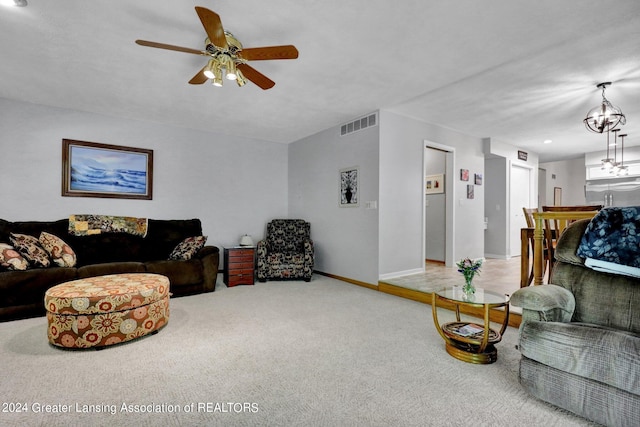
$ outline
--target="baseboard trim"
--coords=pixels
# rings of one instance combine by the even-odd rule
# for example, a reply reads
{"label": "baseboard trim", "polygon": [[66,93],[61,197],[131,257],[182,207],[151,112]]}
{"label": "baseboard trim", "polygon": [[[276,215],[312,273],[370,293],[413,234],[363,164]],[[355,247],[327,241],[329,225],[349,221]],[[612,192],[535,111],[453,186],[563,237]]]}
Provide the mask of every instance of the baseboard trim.
{"label": "baseboard trim", "polygon": [[345,277],[332,274],[314,270],[314,274],[315,273],[328,277],[346,282],[352,284],[364,287],[370,289],[374,290],[378,290],[378,286],[365,282],[352,279]]}

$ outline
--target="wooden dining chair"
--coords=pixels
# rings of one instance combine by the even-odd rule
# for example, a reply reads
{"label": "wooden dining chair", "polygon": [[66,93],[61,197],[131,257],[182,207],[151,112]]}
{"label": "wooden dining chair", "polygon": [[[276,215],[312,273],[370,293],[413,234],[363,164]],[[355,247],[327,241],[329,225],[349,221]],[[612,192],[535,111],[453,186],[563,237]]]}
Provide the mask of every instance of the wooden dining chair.
{"label": "wooden dining chair", "polygon": [[[568,210],[554,211],[545,211],[543,206],[543,212],[533,214],[535,222],[534,237],[534,277],[533,284],[538,285],[543,284],[545,270],[544,265],[546,260],[549,260],[547,265],[549,269],[553,266],[554,247],[553,243],[560,237],[568,225],[577,220],[585,218],[591,218],[597,214],[598,210],[590,210],[572,211]],[[545,256],[544,251],[545,245],[548,250],[548,256]],[[552,223],[555,227],[553,229],[549,228]]]}
{"label": "wooden dining chair", "polygon": [[531,261],[533,253],[533,231],[535,226],[533,217],[533,213],[538,212],[538,208],[530,208],[522,207],[527,226],[527,228],[521,228],[521,274],[520,287],[524,287],[529,286],[532,282],[534,277],[533,270],[533,263]]}
{"label": "wooden dining chair", "polygon": [[538,212],[538,208],[528,208],[522,207],[524,215],[527,225],[527,227],[532,228],[536,227],[535,226],[535,225],[533,217],[533,213]]}
{"label": "wooden dining chair", "polygon": [[[544,236],[545,240],[545,248],[548,253],[544,255],[549,269],[552,267],[555,258],[554,257],[557,240],[568,225],[577,219],[569,219],[566,223],[560,224],[564,219],[554,218],[544,220],[545,232]],[[542,206],[542,212],[599,212],[604,207],[601,205],[574,205],[572,206]]]}

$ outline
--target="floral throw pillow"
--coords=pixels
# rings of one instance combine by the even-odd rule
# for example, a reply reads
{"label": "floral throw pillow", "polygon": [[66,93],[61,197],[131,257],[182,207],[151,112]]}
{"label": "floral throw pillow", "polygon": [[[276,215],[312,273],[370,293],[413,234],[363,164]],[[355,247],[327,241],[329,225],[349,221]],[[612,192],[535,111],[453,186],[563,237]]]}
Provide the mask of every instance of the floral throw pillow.
{"label": "floral throw pillow", "polygon": [[69,245],[65,243],[62,239],[52,234],[45,232],[41,232],[39,239],[40,245],[45,249],[55,264],[61,267],[75,267],[77,259],[75,253]]}
{"label": "floral throw pillow", "polygon": [[27,270],[29,265],[28,261],[17,252],[11,245],[4,243],[0,243],[0,266],[5,269],[10,270]]}
{"label": "floral throw pillow", "polygon": [[48,254],[40,245],[38,239],[30,235],[10,233],[10,240],[14,247],[28,260],[31,265],[38,267],[50,267],[50,260]]}
{"label": "floral throw pillow", "polygon": [[169,260],[188,260],[192,258],[205,244],[208,236],[194,236],[185,239],[176,246],[169,256]]}

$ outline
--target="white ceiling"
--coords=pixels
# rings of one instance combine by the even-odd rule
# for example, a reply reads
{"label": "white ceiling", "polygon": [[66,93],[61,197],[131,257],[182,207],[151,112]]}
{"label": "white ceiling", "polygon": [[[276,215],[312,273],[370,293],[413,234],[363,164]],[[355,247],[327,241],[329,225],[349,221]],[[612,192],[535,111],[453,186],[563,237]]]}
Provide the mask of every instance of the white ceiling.
{"label": "white ceiling", "polygon": [[[382,108],[477,137],[490,137],[540,154],[540,161],[567,159],[604,148],[604,136],[588,132],[581,123],[587,111],[602,99],[596,83],[612,81],[606,97],[627,115],[627,146],[640,145],[640,0],[457,0],[453,2],[438,0],[234,0],[165,1],[149,0],[29,0],[28,8],[0,8],[0,97],[29,102],[231,134],[286,144]],[[276,82],[275,88],[265,91],[250,83],[241,88],[228,81],[223,88],[186,83],[207,62],[203,56],[138,46],[133,40],[142,39],[202,50],[206,36],[193,6],[205,6],[220,14],[225,29],[232,32],[246,47],[292,44],[301,52],[297,60],[251,62],[252,66]]]}

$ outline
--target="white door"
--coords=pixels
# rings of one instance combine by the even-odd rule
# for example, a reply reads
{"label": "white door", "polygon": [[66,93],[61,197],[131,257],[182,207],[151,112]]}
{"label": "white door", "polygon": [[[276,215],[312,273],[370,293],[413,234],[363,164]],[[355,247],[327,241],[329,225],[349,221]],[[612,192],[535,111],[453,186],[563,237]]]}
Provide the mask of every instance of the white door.
{"label": "white door", "polygon": [[531,170],[520,166],[512,165],[510,175],[510,240],[510,248],[509,252],[511,256],[519,256],[521,252],[520,229],[527,226],[522,207],[530,208]]}
{"label": "white door", "polygon": [[[445,262],[446,238],[446,194],[449,189],[445,187],[445,192],[425,195],[425,259],[427,260]],[[447,152],[439,149],[431,148],[427,146],[425,149],[425,175],[431,175],[442,174],[446,177],[446,160]]]}

